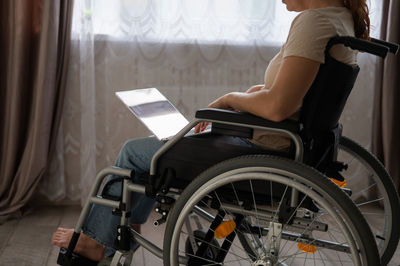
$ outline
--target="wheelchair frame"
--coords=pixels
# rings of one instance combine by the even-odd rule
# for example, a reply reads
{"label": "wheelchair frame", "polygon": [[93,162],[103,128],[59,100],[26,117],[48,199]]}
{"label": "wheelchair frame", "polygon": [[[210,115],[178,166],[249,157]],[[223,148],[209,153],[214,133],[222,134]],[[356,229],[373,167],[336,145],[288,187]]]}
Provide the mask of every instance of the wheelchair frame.
{"label": "wheelchair frame", "polygon": [[[130,265],[130,262],[132,254],[130,250],[130,239],[132,238],[142,246],[161,259],[163,258],[163,250],[153,243],[129,227],[128,223],[128,219],[130,215],[130,202],[131,192],[156,195],[150,186],[135,184],[131,180],[135,173],[131,170],[114,167],[107,167],[99,172],[93,185],[74,229],[74,233],[67,249],[62,249],[57,261],[61,265],[78,265],[83,264],[88,265],[96,263],[73,255],[73,251],[80,235],[84,223],[93,204],[98,204],[110,207],[120,211],[121,219],[120,226],[118,229],[118,238],[120,246],[120,250],[116,251],[113,259],[111,265],[120,265],[121,257],[125,258],[123,265]],[[275,132],[282,133],[290,137],[293,142],[295,149],[294,161],[303,162],[304,150],[304,146],[303,141],[299,134],[302,128],[296,128],[291,125],[284,122],[276,123],[264,120],[261,124],[250,124],[214,119],[199,118],[197,117],[173,137],[166,142],[154,155],[151,161],[150,170],[150,178],[155,178],[157,174],[157,164],[160,157],[176,144],[181,139],[195,126],[201,122],[207,122],[223,124],[233,126],[264,130]],[[378,40],[374,40],[374,45],[369,45],[365,42],[351,37],[341,37],[342,43],[346,46],[385,57],[387,52],[397,53],[398,46]],[[121,201],[102,198],[98,196],[98,192],[105,177],[111,174],[123,177],[122,197]],[[295,207],[298,203],[299,191],[292,188],[290,199],[290,206]],[[179,193],[172,191],[167,191],[163,196],[176,200],[180,197]],[[160,222],[165,222],[168,213],[162,213],[162,218]],[[198,210],[198,214],[210,219],[209,215]],[[184,262],[187,260],[183,257],[179,257],[179,261]]]}

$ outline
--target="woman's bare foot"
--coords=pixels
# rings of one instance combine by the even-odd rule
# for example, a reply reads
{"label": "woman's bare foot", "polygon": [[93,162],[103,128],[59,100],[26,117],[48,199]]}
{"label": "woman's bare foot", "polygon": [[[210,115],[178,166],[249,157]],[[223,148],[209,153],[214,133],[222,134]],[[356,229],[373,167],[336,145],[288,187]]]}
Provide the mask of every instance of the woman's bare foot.
{"label": "woman's bare foot", "polygon": [[[94,261],[99,261],[103,259],[105,254],[105,247],[101,245],[94,240],[81,233],[74,251],[76,253]],[[68,229],[59,227],[56,232],[53,233],[52,240],[52,244],[56,246],[61,247],[67,248],[68,246],[74,231],[73,229]]]}

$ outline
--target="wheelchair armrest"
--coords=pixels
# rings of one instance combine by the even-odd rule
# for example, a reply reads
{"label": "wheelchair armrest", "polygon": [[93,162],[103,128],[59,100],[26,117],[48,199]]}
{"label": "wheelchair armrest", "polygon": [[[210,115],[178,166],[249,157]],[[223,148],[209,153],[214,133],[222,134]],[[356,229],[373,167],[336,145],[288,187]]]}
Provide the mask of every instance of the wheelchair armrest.
{"label": "wheelchair armrest", "polygon": [[287,119],[281,122],[275,122],[253,115],[248,113],[231,111],[222,109],[209,108],[205,108],[197,111],[195,117],[199,119],[209,120],[213,121],[243,124],[243,127],[249,126],[253,126],[269,128],[278,129],[289,131],[297,134],[301,131],[302,125],[297,121]]}

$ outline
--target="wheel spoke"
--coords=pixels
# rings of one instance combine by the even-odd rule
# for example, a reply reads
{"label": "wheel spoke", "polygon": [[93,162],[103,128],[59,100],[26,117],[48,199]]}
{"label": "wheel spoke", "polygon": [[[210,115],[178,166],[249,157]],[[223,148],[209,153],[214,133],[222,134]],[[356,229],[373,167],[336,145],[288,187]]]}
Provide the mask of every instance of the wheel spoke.
{"label": "wheel spoke", "polygon": [[363,206],[369,204],[384,200],[384,198],[381,198],[377,199],[365,202],[358,204],[355,205],[358,207]]}
{"label": "wheel spoke", "polygon": [[366,191],[367,191],[373,187],[377,185],[377,184],[375,181],[374,183],[366,188],[365,188],[362,190],[358,192],[357,193],[352,195],[353,196],[351,197],[356,199],[358,195],[359,195],[365,192]]}
{"label": "wheel spoke", "polygon": [[[258,213],[257,206],[254,193],[253,186],[250,178],[249,183],[250,181],[250,185],[253,201],[254,207],[256,214],[256,220],[258,225],[261,226],[260,222],[259,221],[259,217]],[[258,227],[259,231],[259,235],[262,236],[261,230],[260,227]],[[268,252],[265,249],[264,244],[262,247],[264,251],[264,252]]]}
{"label": "wheel spoke", "polygon": [[[237,200],[239,206],[239,204],[240,200],[235,187],[233,183],[230,183],[233,189],[235,196],[236,200]],[[256,240],[254,234],[252,234],[247,222],[246,220],[245,223],[244,222],[246,228],[252,237],[254,242],[256,243]],[[257,260],[259,257],[259,255],[257,251],[256,250]],[[248,255],[252,257],[250,254]]]}

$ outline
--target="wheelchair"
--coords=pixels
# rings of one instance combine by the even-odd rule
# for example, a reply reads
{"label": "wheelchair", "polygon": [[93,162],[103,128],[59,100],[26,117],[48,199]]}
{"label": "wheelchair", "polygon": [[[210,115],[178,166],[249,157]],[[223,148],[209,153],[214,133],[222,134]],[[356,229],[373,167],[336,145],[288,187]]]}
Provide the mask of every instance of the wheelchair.
{"label": "wheelchair", "polygon": [[[113,207],[113,214],[121,216],[117,239],[119,246],[110,265],[130,265],[132,256],[129,243],[133,240],[163,260],[164,265],[347,265],[384,265],[388,263],[396,249],[400,234],[399,198],[390,176],[381,163],[370,153],[355,142],[342,135],[342,126],[338,121],[359,72],[359,66],[350,66],[337,61],[329,55],[330,48],[338,44],[385,58],[388,52],[397,53],[399,45],[375,39],[368,41],[346,36],[337,36],[328,42],[325,52],[325,60],[303,102],[299,121],[287,120],[277,123],[245,113],[207,108],[196,111],[195,119],[162,146],[152,158],[150,172],[143,185],[133,183],[134,170],[108,167],[99,172],[75,228],[74,233],[67,249],[61,248],[57,261],[59,265],[96,265],[96,263],[73,253],[84,223],[93,203]],[[166,223],[163,245],[163,250],[132,229],[128,224],[131,192],[143,193],[157,201],[155,209],[161,216],[154,224]],[[289,152],[277,152],[233,145],[213,136],[230,136],[251,138],[255,129],[282,133],[290,138],[291,146]],[[99,193],[103,179],[111,174],[120,176],[123,183],[120,199],[111,199]],[[197,124],[206,121],[212,123],[211,134],[199,136],[187,136],[188,132]],[[351,180],[354,173],[361,174],[368,180],[362,188]],[[378,217],[381,221],[378,225],[372,221]],[[373,198],[362,196],[371,193]]]}

